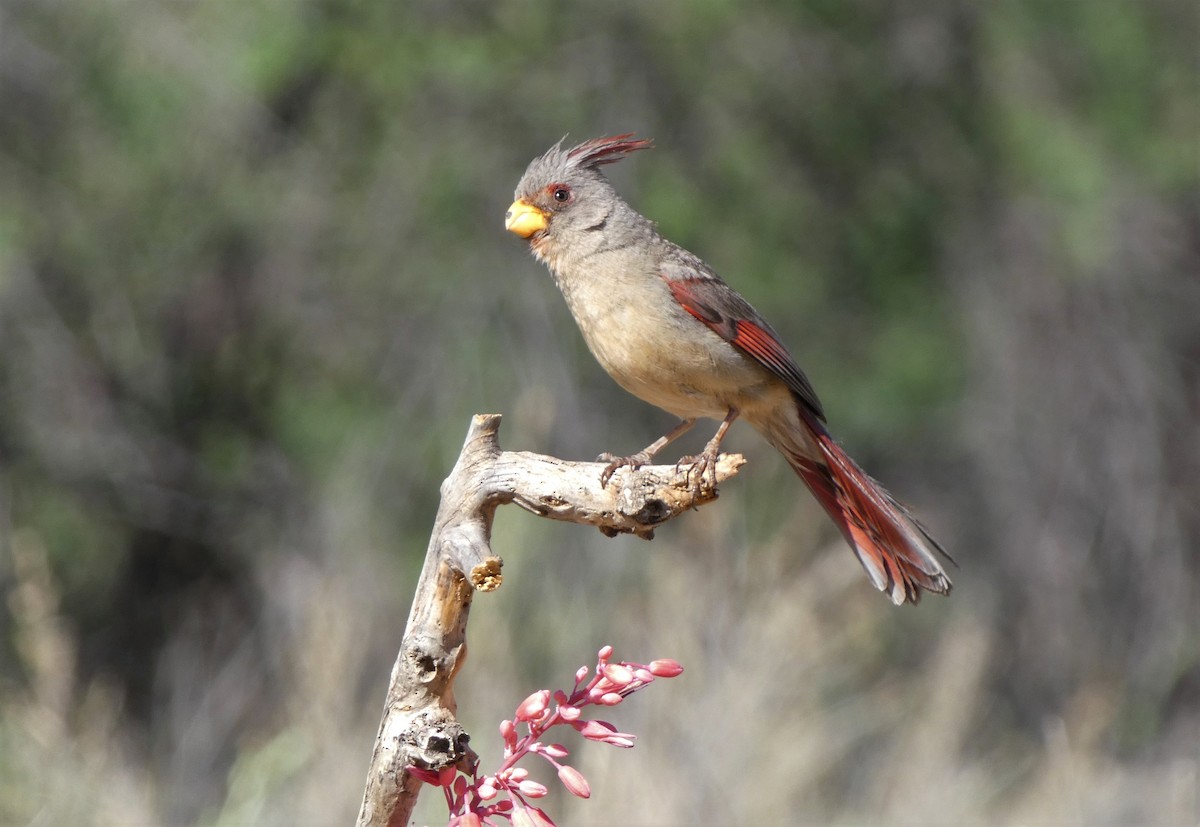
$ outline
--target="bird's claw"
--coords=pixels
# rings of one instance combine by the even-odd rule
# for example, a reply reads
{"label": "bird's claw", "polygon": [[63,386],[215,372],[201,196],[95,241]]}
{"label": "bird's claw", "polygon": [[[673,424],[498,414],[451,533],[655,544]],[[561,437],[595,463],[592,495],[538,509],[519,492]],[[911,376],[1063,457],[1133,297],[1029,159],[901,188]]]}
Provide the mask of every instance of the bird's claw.
{"label": "bird's claw", "polygon": [[606,487],[617,470],[622,467],[638,468],[649,463],[653,457],[645,451],[641,451],[634,455],[619,457],[607,452],[600,454],[595,461],[607,463],[601,474],[600,481],[602,487]]}
{"label": "bird's claw", "polygon": [[686,471],[687,478],[692,488],[694,495],[698,497],[707,492],[715,493],[717,489],[717,465],[718,453],[706,451],[699,454],[681,457],[676,464],[676,471],[684,471],[684,466],[690,466]]}

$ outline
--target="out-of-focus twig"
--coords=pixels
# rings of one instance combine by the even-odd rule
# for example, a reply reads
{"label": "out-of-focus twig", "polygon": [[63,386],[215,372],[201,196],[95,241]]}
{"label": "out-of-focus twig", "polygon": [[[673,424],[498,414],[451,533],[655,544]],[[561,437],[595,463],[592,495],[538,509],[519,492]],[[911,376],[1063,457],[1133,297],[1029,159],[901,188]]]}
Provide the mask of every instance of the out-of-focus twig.
{"label": "out-of-focus twig", "polygon": [[[410,766],[437,769],[459,762],[466,755],[468,737],[457,721],[452,683],[466,656],[465,632],[473,591],[492,591],[500,586],[502,561],[489,547],[495,507],[512,502],[540,516],[595,526],[607,534],[632,533],[650,540],[656,526],[717,497],[715,489],[694,486],[687,466],[654,466],[619,470],[607,487],[599,485],[603,464],[571,462],[529,453],[501,452],[498,441],[499,415],[474,416],[459,459],[441,488],[441,501],[400,651],[394,664],[357,823],[360,827],[407,824],[422,783],[405,770]],[[722,455],[717,466],[718,483],[735,475],[745,460],[739,455]]]}

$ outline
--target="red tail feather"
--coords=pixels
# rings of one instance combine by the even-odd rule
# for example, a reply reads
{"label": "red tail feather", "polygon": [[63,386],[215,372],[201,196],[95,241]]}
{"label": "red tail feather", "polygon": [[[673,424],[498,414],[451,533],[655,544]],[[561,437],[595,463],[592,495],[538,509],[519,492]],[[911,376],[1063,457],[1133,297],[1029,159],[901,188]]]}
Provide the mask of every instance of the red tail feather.
{"label": "red tail feather", "polygon": [[895,604],[919,602],[922,589],[941,594],[949,593],[952,585],[936,555],[949,556],[907,509],[856,465],[822,426],[801,408],[801,417],[820,452],[823,462],[790,449],[783,450],[794,469],[807,485],[844,535],[877,588],[888,593]]}

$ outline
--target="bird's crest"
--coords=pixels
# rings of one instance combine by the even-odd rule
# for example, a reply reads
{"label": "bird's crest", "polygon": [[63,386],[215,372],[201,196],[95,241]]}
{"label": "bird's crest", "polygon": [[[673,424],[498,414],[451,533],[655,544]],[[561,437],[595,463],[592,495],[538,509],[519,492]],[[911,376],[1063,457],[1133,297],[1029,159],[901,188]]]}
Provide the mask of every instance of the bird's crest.
{"label": "bird's crest", "polygon": [[587,169],[619,161],[634,151],[652,148],[654,143],[649,139],[636,139],[633,132],[621,135],[593,138],[574,147],[567,152],[568,163],[572,166]]}

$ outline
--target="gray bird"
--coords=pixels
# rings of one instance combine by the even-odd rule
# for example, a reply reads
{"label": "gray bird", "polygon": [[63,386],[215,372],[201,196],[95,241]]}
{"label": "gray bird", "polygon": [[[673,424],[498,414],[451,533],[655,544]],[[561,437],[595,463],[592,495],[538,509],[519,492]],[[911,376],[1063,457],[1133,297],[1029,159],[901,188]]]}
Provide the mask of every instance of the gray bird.
{"label": "gray bird", "polygon": [[593,355],[618,384],[636,396],[680,418],[681,423],[643,450],[629,457],[604,456],[609,462],[601,479],[605,485],[618,467],[643,465],[703,417],[720,420],[720,427],[695,461],[699,480],[714,472],[721,442],[731,424],[740,416],[783,455],[837,525],[875,585],[897,604],[918,602],[922,589],[946,595],[952,584],[938,559],[947,554],[910,512],[852,461],[827,431],[822,406],[809,381],[763,317],[700,258],[659,235],[653,223],[622,200],[598,168],[651,146],[651,141],[625,134],[592,139],[564,151],[561,141],[530,163],[518,186],[504,226],[529,242],[533,255],[548,266]]}

